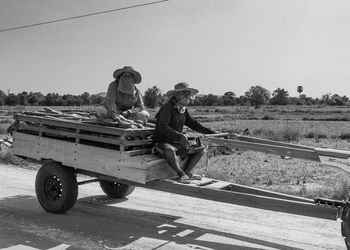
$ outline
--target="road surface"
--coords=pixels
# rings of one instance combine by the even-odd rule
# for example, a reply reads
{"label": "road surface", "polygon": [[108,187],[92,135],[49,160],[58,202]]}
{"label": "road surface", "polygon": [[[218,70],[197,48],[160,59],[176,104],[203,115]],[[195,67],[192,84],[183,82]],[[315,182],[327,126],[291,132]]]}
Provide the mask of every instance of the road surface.
{"label": "road surface", "polygon": [[36,171],[7,165],[0,165],[0,249],[101,249],[138,249],[142,250],[155,249],[159,250],[178,249],[242,249],[246,250],[257,249],[346,249],[340,231],[340,222],[270,211],[247,207],[227,204],[156,191],[138,188],[126,199],[117,200],[106,197],[97,183],[79,186],[79,195],[78,200],[74,207],[65,214],[51,214],[44,211],[37,202],[34,189]]}

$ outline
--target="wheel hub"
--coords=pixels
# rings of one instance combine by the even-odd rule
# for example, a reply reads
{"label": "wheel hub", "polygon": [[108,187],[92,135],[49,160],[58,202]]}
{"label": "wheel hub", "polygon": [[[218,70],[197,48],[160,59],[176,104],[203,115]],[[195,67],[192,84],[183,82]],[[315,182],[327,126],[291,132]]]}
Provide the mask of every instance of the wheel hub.
{"label": "wheel hub", "polygon": [[44,184],[46,197],[51,200],[58,200],[61,198],[62,192],[62,184],[60,180],[57,176],[50,176],[48,177],[47,177]]}

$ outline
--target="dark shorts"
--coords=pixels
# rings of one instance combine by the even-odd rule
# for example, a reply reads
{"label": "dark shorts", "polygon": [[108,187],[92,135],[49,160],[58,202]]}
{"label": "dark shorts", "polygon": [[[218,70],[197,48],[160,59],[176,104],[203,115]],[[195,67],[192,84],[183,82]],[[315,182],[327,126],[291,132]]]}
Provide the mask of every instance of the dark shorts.
{"label": "dark shorts", "polygon": [[173,152],[174,152],[181,157],[181,158],[186,157],[188,149],[185,148],[180,146],[181,145],[176,145],[169,143],[165,142],[155,143],[155,153],[161,156],[164,156],[164,152],[169,151],[169,150]]}
{"label": "dark shorts", "polygon": [[186,158],[189,154],[201,153],[205,150],[204,149],[203,147],[194,146],[188,147],[184,147],[180,145],[175,145],[170,143],[164,142],[159,142],[161,143],[156,143],[154,147],[154,153],[158,154],[159,156],[164,157],[164,152],[169,150],[175,152],[182,160]]}

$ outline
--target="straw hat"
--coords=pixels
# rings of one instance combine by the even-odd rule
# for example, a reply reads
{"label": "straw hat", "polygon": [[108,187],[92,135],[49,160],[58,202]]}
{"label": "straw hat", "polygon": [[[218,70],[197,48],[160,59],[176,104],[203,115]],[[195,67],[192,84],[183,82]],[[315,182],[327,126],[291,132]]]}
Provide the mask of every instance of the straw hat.
{"label": "straw hat", "polygon": [[191,88],[188,86],[190,85],[184,82],[179,82],[181,83],[177,83],[174,87],[174,90],[171,90],[167,92],[167,96],[170,96],[177,92],[186,91],[190,91],[191,95],[192,96],[196,95],[199,91],[197,89]]}
{"label": "straw hat", "polygon": [[134,80],[135,84],[137,84],[141,82],[141,77],[140,73],[135,70],[131,67],[129,66],[125,66],[125,67],[118,69],[114,71],[113,76],[116,80],[117,79],[121,76],[122,73],[129,73],[133,75],[134,76]]}

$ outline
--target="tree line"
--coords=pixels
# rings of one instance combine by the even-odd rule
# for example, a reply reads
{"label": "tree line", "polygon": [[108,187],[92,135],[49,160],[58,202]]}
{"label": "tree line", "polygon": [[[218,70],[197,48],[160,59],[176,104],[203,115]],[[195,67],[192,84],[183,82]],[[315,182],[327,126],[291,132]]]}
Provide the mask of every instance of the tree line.
{"label": "tree line", "polygon": [[[253,106],[257,108],[263,105],[269,104],[272,105],[311,105],[350,106],[350,102],[348,97],[329,93],[323,95],[319,98],[314,98],[301,94],[297,97],[290,97],[288,91],[282,88],[278,88],[272,92],[258,85],[257,86],[253,86],[241,96],[237,96],[233,91],[228,91],[221,95],[215,95],[211,94],[205,95],[197,95],[190,105],[197,106]],[[24,91],[18,94],[10,93],[7,94],[0,89],[0,105],[14,106],[18,105],[27,106],[70,106],[93,105],[99,105],[103,103],[104,98],[104,94],[94,94],[90,95],[87,91],[79,95],[66,94],[62,95],[56,93],[49,93],[45,95],[39,92],[29,92]],[[166,94],[162,93],[160,89],[156,85],[151,88],[148,88],[143,95],[143,99],[146,106],[152,108],[159,106],[166,97]]]}

